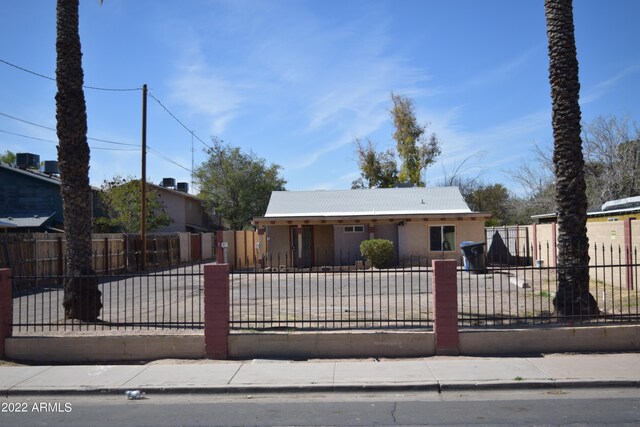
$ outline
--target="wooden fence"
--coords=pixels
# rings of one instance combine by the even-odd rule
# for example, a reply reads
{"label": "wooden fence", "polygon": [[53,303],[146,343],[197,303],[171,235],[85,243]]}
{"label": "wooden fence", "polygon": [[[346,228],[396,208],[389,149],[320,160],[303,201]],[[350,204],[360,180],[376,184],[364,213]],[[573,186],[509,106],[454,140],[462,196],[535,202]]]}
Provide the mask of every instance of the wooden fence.
{"label": "wooden fence", "polygon": [[[22,289],[31,287],[36,281],[42,286],[44,281],[52,282],[51,285],[58,285],[65,272],[65,253],[66,243],[64,234],[44,233],[7,233],[0,236],[0,268],[10,268],[20,276],[30,278],[17,286]],[[139,234],[94,234],[92,240],[92,258],[94,271],[97,275],[104,276],[142,271],[142,240]],[[147,269],[170,268],[180,264],[180,238],[178,234],[163,234],[161,235],[148,235],[146,248],[147,258]]]}

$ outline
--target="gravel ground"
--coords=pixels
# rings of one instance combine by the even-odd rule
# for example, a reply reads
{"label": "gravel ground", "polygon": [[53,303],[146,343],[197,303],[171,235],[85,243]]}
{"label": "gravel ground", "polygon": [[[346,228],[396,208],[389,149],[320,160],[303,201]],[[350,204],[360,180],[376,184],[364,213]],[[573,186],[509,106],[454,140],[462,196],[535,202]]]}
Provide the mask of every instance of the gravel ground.
{"label": "gravel ground", "polygon": [[[231,328],[249,329],[328,328],[383,328],[430,327],[433,315],[431,273],[425,268],[395,270],[369,270],[244,273],[231,275]],[[61,304],[63,293],[60,288],[43,288],[38,292],[14,300],[14,335],[28,335],[163,334],[202,334],[202,322],[204,317],[203,276],[198,265],[159,272],[151,276],[118,278],[101,284],[104,305],[99,324],[86,324],[65,320]],[[512,322],[515,317],[539,315],[551,312],[552,279],[544,270],[492,270],[487,274],[471,274],[463,271],[458,274],[458,305],[460,312],[470,317],[471,324],[479,324],[478,317],[489,318],[489,324]]]}

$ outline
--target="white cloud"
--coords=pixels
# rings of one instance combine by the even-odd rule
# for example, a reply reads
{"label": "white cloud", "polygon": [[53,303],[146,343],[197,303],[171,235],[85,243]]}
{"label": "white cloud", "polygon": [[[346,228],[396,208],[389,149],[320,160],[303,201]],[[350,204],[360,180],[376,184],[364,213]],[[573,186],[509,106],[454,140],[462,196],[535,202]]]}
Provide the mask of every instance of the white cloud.
{"label": "white cloud", "polygon": [[640,64],[635,64],[625,68],[613,76],[605,80],[598,83],[591,88],[585,91],[585,95],[581,97],[580,102],[581,105],[586,105],[599,99],[612,89],[616,84],[625,78],[640,71]]}
{"label": "white cloud", "polygon": [[231,77],[227,78],[225,74],[231,71],[218,69],[207,64],[203,54],[198,47],[198,41],[194,40],[189,44],[193,47],[187,51],[175,67],[177,76],[168,83],[171,91],[171,98],[174,102],[185,105],[191,113],[208,117],[211,122],[210,129],[213,135],[220,135],[225,128],[239,113],[242,104],[245,98],[241,93],[242,89]]}
{"label": "white cloud", "polygon": [[451,88],[446,91],[449,93],[463,93],[480,86],[492,85],[504,81],[504,79],[517,72],[530,62],[540,49],[539,44],[530,48],[525,51],[501,64],[497,64],[495,67],[475,75],[466,81],[457,84],[455,88]]}

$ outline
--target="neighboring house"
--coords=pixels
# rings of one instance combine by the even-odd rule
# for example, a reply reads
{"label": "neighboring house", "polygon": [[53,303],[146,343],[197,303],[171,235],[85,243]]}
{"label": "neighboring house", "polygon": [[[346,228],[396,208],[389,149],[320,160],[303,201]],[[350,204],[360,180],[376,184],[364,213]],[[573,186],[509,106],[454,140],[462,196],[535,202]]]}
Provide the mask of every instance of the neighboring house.
{"label": "neighboring house", "polygon": [[[192,232],[197,233],[210,231],[214,229],[214,222],[212,218],[208,213],[201,199],[188,193],[188,186],[183,182],[177,187],[170,185],[161,186],[150,184],[158,193],[167,213],[174,220],[169,226],[154,230],[153,232]],[[162,181],[170,184],[171,182],[166,179]]]}
{"label": "neighboring house", "polygon": [[[603,204],[600,209],[592,210],[587,213],[587,222],[620,221],[629,218],[635,219],[640,213],[640,196],[636,196],[627,198],[609,201]],[[539,224],[554,223],[557,221],[557,213],[548,213],[546,214],[534,215],[530,217]]]}
{"label": "neighboring house", "polygon": [[396,250],[397,262],[403,264],[437,258],[459,258],[461,241],[484,241],[484,222],[489,218],[490,214],[473,212],[469,209],[457,187],[441,187],[437,188],[400,188],[329,191],[273,191],[265,216],[254,218],[253,223],[261,234],[266,234],[266,248],[260,248],[261,253],[272,258],[272,262],[295,267],[317,267],[327,265],[344,265],[353,263],[361,258],[359,247],[361,241],[372,238],[384,238],[392,241]]}
{"label": "neighboring house", "polygon": [[[64,222],[60,189],[60,180],[54,167],[50,173],[44,173],[34,169],[24,169],[0,164],[0,221],[14,226],[10,230],[18,232],[43,232],[48,231],[63,232]],[[96,201],[95,193],[99,189],[93,188],[93,200]]]}

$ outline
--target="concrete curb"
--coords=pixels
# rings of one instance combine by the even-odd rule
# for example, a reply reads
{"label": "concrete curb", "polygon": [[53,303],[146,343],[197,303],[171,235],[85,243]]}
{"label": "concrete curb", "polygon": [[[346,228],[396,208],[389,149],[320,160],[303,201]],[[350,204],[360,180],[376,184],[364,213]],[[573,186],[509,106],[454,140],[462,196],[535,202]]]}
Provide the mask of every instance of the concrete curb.
{"label": "concrete curb", "polygon": [[[640,381],[634,380],[563,380],[525,381],[492,381],[471,383],[467,382],[404,383],[390,384],[332,384],[277,385],[261,386],[257,385],[221,386],[184,386],[166,387],[154,386],[137,388],[148,395],[159,394],[258,394],[281,393],[378,392],[424,391],[434,391],[439,393],[457,391],[525,390],[529,389],[534,390],[548,389],[552,390],[565,389],[610,388],[640,388]],[[102,387],[90,388],[79,388],[38,389],[0,389],[0,394],[6,397],[36,395],[124,395],[125,391],[132,388],[117,387],[109,388]]]}
{"label": "concrete curb", "polygon": [[521,381],[495,381],[472,383],[440,383],[440,392],[453,391],[469,391],[492,390],[515,390],[538,389],[575,389],[598,388],[640,388],[640,381],[620,379],[622,380],[541,380],[529,381],[525,380]]}

